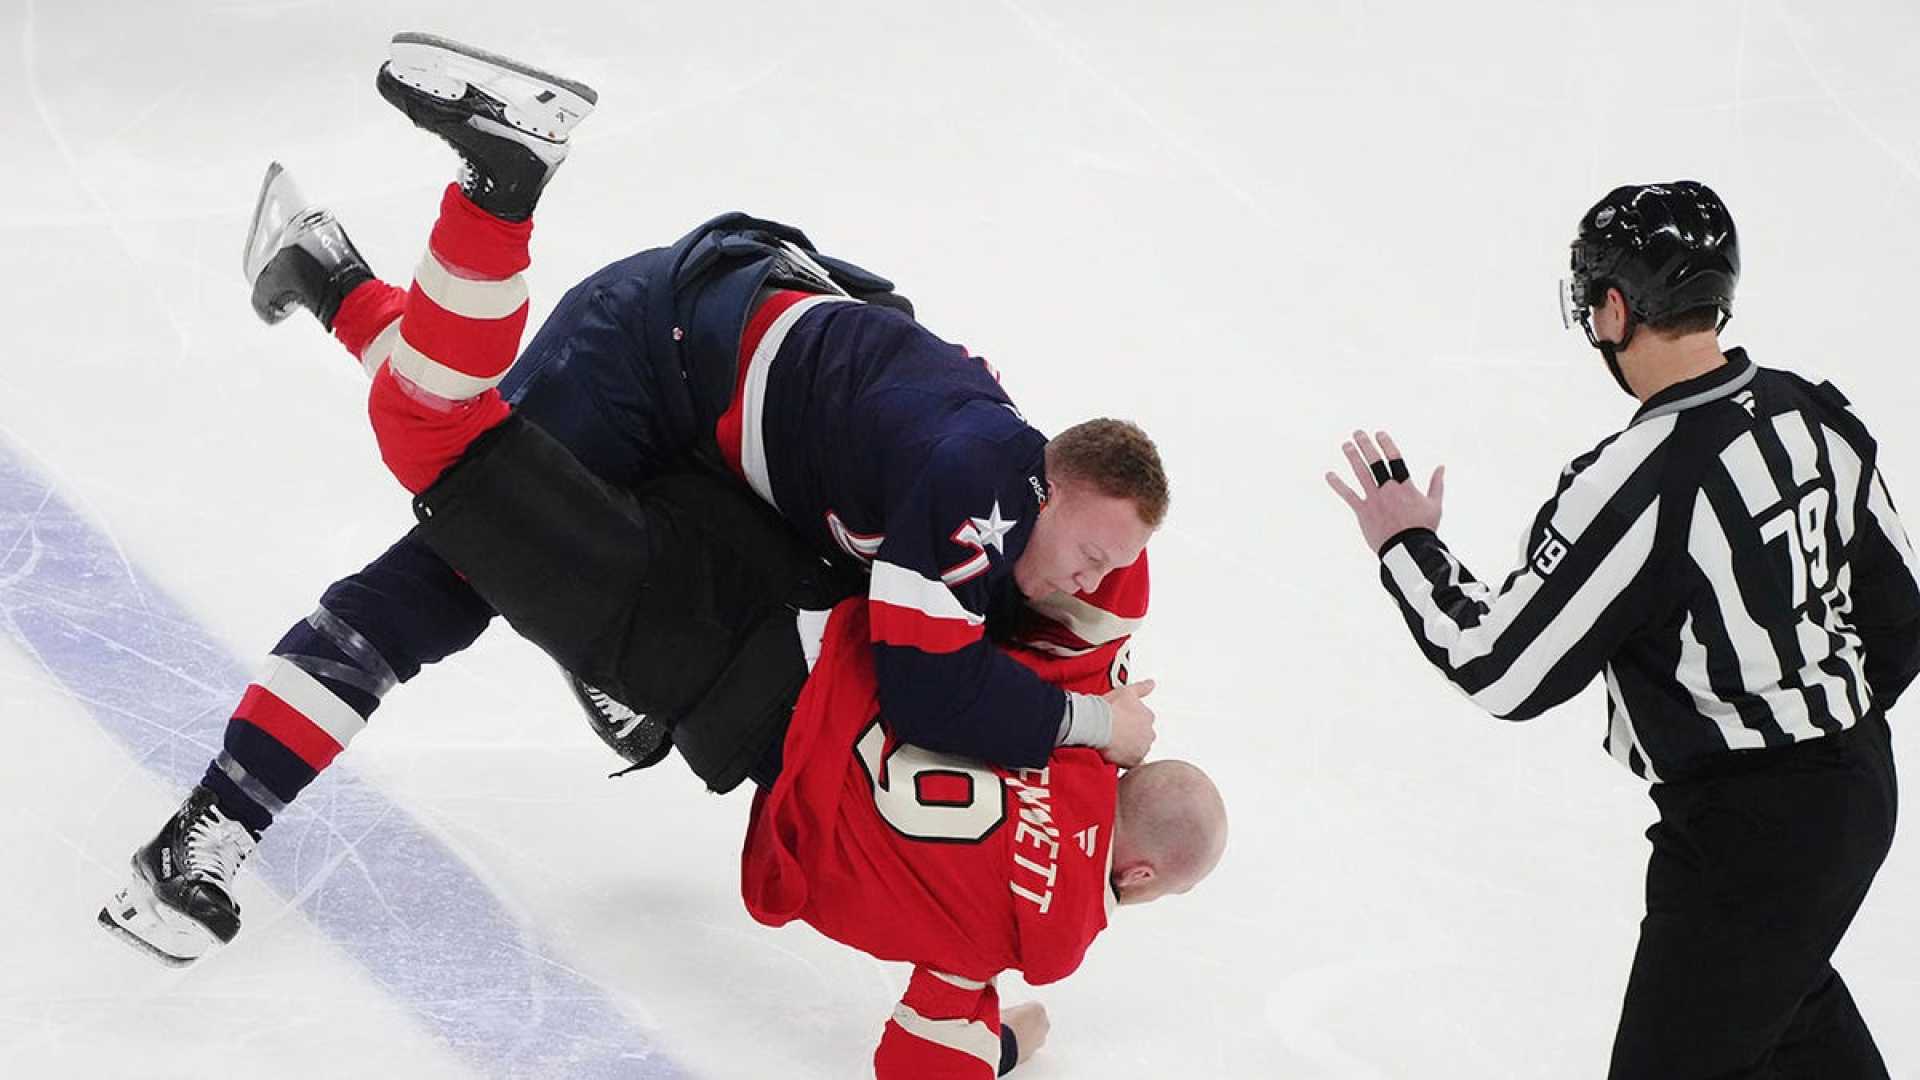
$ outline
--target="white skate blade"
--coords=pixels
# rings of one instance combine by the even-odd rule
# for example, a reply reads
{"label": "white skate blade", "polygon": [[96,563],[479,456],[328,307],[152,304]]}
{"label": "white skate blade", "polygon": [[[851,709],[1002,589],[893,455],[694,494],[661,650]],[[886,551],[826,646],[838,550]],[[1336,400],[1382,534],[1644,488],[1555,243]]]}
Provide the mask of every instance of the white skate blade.
{"label": "white skate blade", "polygon": [[402,32],[392,39],[388,69],[392,76],[405,84],[445,100],[460,101],[469,85],[505,104],[505,119],[517,130],[552,143],[565,143],[569,132],[597,105],[597,93],[585,84],[565,79],[506,57],[434,35]]}
{"label": "white skate blade", "polygon": [[134,880],[116,893],[98,913],[97,920],[101,926],[130,945],[171,966],[184,966],[204,955],[219,943],[209,930],[160,903],[142,876],[136,874]]}
{"label": "white skate blade", "polygon": [[243,272],[250,287],[257,279],[261,272],[282,246],[282,239],[288,225],[311,207],[295,185],[289,174],[278,161],[270,163],[263,179],[248,231],[243,253]]}

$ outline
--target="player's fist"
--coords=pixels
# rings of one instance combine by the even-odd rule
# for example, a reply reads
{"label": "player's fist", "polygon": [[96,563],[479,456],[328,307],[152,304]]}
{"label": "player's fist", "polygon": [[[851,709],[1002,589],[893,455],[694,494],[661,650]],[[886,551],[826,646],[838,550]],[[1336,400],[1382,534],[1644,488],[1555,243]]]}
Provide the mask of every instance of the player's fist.
{"label": "player's fist", "polygon": [[1002,1010],[1001,1021],[1003,1026],[1012,1030],[1017,1044],[1017,1054],[1016,1065],[1026,1063],[1044,1044],[1050,1031],[1050,1022],[1044,1006],[1038,1002],[1027,1002]]}
{"label": "player's fist", "polygon": [[1154,690],[1154,680],[1144,680],[1114,690],[1104,696],[1110,707],[1112,716],[1112,735],[1102,755],[1109,761],[1124,768],[1136,767],[1145,760],[1155,739],[1155,714],[1142,700]]}

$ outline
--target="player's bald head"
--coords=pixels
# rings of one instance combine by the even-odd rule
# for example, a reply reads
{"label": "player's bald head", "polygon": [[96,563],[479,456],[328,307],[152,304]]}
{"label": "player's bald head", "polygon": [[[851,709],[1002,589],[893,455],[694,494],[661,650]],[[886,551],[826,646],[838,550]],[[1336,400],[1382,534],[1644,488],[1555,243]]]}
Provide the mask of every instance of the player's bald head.
{"label": "player's bald head", "polygon": [[1120,780],[1114,844],[1114,884],[1122,904],[1138,903],[1188,891],[1214,869],[1224,851],[1228,831],[1226,809],[1218,790],[1204,771],[1184,761],[1162,759],[1128,771]]}

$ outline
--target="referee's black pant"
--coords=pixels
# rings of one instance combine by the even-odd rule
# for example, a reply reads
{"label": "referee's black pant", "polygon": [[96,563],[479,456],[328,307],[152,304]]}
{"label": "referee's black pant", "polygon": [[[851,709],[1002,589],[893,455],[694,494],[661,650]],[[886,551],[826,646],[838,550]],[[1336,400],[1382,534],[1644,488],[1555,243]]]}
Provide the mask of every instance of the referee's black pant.
{"label": "referee's black pant", "polygon": [[1887,723],[1878,712],[1847,732],[1782,749],[1732,756],[1724,770],[1651,789],[1662,819],[1647,832],[1653,846],[1647,874],[1647,905],[1612,1057],[1612,1080],[1746,1077],[1843,1079],[1887,1077],[1887,1069],[1844,982],[1829,962],[1889,850],[1895,826],[1897,791]]}

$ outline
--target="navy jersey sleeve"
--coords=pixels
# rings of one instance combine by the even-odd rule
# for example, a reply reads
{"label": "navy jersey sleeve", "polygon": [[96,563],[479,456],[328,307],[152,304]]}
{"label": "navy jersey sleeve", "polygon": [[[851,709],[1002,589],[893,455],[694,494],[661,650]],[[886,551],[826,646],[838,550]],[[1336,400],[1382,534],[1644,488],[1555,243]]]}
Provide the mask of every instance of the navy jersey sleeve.
{"label": "navy jersey sleeve", "polygon": [[1046,764],[1067,711],[1065,695],[985,639],[986,614],[993,587],[1012,572],[1004,540],[1016,529],[1031,529],[1032,496],[1021,489],[996,490],[995,478],[1024,484],[1024,475],[1001,460],[1006,451],[992,440],[952,437],[934,448],[921,472],[889,510],[885,540],[872,564],[870,610],[881,706],[901,739],[931,750],[968,756],[1006,767],[1031,768]]}

